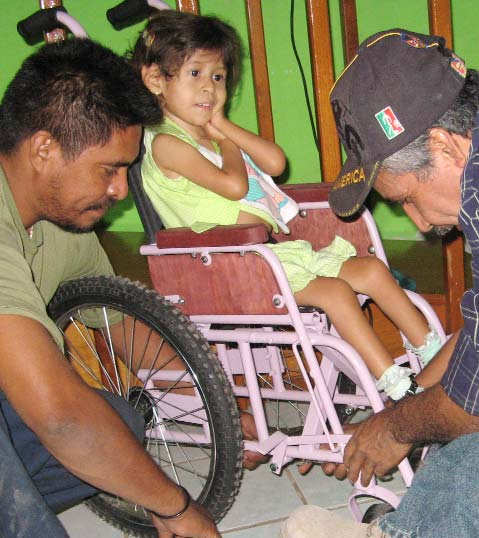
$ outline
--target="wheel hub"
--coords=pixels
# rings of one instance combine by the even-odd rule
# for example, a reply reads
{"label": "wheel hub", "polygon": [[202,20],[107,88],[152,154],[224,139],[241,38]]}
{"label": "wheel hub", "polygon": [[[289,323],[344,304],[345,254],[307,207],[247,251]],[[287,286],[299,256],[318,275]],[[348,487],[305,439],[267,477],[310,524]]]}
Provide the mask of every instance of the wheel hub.
{"label": "wheel hub", "polygon": [[157,412],[155,399],[151,396],[147,390],[142,387],[137,386],[130,388],[127,398],[127,400],[138,413],[144,417],[146,428],[152,428],[158,425],[159,421]]}

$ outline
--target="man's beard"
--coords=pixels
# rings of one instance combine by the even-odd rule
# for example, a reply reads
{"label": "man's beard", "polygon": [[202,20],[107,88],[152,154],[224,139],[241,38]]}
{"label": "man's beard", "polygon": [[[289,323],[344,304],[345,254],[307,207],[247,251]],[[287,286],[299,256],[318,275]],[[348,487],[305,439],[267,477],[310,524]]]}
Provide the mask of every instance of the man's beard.
{"label": "man's beard", "polygon": [[94,230],[94,228],[98,221],[88,226],[81,227],[72,222],[63,221],[47,219],[48,220],[63,230],[68,232],[80,234],[84,233],[88,233]]}
{"label": "man's beard", "polygon": [[[103,216],[99,217],[94,221],[87,225],[80,226],[80,225],[68,216],[64,216],[61,211],[57,211],[52,214],[48,214],[43,217],[46,220],[56,225],[65,231],[79,234],[84,233],[88,233],[94,230],[95,227]],[[104,209],[104,214],[116,203],[116,199],[110,198],[105,202],[107,203],[93,205],[85,209],[85,211],[91,210]]]}

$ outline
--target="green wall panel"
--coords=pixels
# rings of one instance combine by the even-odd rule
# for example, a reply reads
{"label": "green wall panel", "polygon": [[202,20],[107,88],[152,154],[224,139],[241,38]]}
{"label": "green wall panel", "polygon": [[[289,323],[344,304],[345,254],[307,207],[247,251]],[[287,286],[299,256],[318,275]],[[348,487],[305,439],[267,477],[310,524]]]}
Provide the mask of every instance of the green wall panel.
{"label": "green wall panel", "polygon": [[[320,163],[308,115],[305,94],[298,65],[293,53],[290,30],[292,0],[262,0],[276,140],[284,149],[288,159],[288,167],[280,181],[287,182],[313,182],[321,180]],[[356,0],[360,41],[374,32],[394,27],[401,27],[424,33],[428,32],[427,0]],[[256,131],[257,126],[251,68],[247,47],[246,13],[243,0],[200,0],[202,15],[215,14],[234,26],[240,34],[245,50],[243,78],[236,94],[231,101],[230,117],[244,127]],[[63,0],[68,11],[81,22],[92,37],[122,54],[133,44],[141,28],[140,24],[117,33],[105,18],[105,11],[118,3],[114,0]],[[0,0],[2,41],[2,68],[0,72],[0,95],[14,74],[20,63],[32,50],[16,32],[16,23],[38,8],[38,0],[24,0],[20,2]],[[477,19],[479,8],[478,0],[452,0],[453,25],[456,52],[472,67],[478,66],[477,35]],[[371,204],[382,235],[386,238],[412,238],[416,236],[416,230],[399,207],[388,206],[373,196]],[[311,71],[304,0],[294,0],[293,28],[298,54],[307,79],[306,85],[311,103],[314,108],[311,83]],[[131,199],[127,199],[109,212],[104,224],[113,230],[139,231],[142,227]],[[344,66],[339,18],[339,0],[329,0],[335,69],[338,74]]]}

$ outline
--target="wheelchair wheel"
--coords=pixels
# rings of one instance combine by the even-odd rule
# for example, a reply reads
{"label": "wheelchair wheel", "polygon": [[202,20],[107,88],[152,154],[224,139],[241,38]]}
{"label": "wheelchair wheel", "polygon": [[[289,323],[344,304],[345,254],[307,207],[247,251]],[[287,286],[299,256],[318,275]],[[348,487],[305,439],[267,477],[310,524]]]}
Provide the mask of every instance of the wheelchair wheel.
{"label": "wheelchair wheel", "polygon": [[[231,387],[217,359],[194,325],[163,297],[139,284],[120,277],[87,277],[62,284],[49,305],[49,315],[63,332],[65,340],[65,355],[85,381],[93,387],[109,391],[122,396],[145,418],[144,444],[151,456],[170,478],[186,487],[195,499],[209,509],[216,521],[220,520],[231,506],[239,488],[242,470],[242,436],[238,411]],[[143,508],[102,492],[88,501],[89,506],[105,520],[133,536],[156,537],[157,533]]]}

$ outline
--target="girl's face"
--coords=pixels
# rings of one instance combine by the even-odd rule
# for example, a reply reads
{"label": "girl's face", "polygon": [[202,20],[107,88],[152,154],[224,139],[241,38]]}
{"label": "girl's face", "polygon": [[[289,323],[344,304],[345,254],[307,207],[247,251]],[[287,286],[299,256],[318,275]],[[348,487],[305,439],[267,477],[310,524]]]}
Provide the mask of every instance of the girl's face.
{"label": "girl's face", "polygon": [[217,111],[222,109],[227,99],[226,86],[226,79],[227,73],[222,58],[218,52],[199,49],[187,59],[175,75],[167,78],[161,75],[160,92],[163,98],[163,104],[165,115],[181,125],[188,131],[194,131],[206,125]]}

